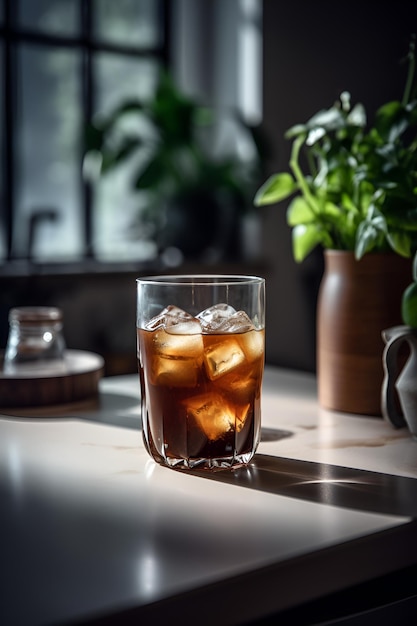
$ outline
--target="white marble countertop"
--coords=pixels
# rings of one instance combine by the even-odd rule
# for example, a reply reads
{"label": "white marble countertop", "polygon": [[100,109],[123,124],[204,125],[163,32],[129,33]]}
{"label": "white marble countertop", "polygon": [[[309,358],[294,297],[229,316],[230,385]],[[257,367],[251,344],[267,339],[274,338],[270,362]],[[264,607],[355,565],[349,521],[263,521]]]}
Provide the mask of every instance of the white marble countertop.
{"label": "white marble countertop", "polygon": [[93,621],[103,616],[148,620],[157,623],[173,610],[183,624],[197,623],[202,624],[237,624],[293,606],[417,562],[416,522],[417,504],[417,444],[406,429],[395,430],[381,419],[327,412],[318,407],[314,376],[266,367],[262,405],[262,440],[252,465],[233,472],[192,475],[159,467],[147,456],[141,440],[138,376],[106,378],[100,382],[100,407],[87,409],[50,411],[48,415],[0,416],[0,624],[37,625]]}

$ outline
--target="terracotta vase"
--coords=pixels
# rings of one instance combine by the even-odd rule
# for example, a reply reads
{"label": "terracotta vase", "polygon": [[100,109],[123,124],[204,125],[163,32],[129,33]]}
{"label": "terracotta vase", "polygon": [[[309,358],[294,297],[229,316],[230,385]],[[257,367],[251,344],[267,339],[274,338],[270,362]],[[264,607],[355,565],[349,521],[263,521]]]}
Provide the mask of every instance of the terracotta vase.
{"label": "terracotta vase", "polygon": [[387,328],[401,324],[401,299],[404,289],[412,281],[411,260],[392,253],[368,253],[358,262],[352,252],[330,250],[324,252],[325,268],[319,292],[317,314],[317,370],[319,403],[323,408],[357,414],[381,416],[381,390],[383,379],[382,357],[384,346],[382,331]]}

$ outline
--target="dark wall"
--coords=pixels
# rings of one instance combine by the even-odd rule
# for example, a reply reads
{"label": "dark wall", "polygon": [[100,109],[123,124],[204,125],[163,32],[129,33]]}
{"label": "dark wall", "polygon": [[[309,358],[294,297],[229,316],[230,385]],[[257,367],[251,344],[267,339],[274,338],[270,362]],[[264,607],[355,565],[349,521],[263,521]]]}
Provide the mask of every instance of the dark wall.
{"label": "dark wall", "polygon": [[[370,112],[389,99],[402,97],[406,68],[399,63],[407,52],[410,33],[417,30],[417,2],[397,1],[386,6],[378,2],[349,2],[264,0],[264,125],[273,149],[273,157],[268,164],[269,174],[287,167],[290,144],[283,139],[285,130],[296,123],[305,121],[320,109],[330,106],[343,89],[350,90],[354,101],[362,101]],[[92,273],[79,277],[40,277],[0,278],[0,350],[4,347],[8,332],[7,313],[11,306],[27,304],[53,304],[64,307],[67,344],[70,348],[96,351],[105,356],[109,374],[135,370],[135,273],[105,275]],[[255,273],[264,274],[267,280],[267,362],[280,366],[315,371],[315,308],[322,268],[322,256],[319,250],[300,265],[293,262],[290,230],[286,224],[285,209],[282,205],[261,209],[264,239],[262,249],[265,257],[260,265],[228,265],[216,271]],[[198,271],[215,271],[213,268],[198,268]],[[185,272],[196,271],[194,267],[185,267]]]}
{"label": "dark wall", "polygon": [[9,328],[8,319],[9,309],[15,306],[57,306],[62,309],[64,317],[64,335],[68,348],[96,352],[104,357],[107,375],[136,371],[136,349],[135,316],[136,302],[135,281],[136,273],[87,273],[81,274],[48,275],[33,275],[9,277],[0,276],[0,351],[5,347]]}
{"label": "dark wall", "polygon": [[[283,137],[286,130],[294,124],[305,121],[320,109],[330,107],[343,90],[350,91],[353,102],[363,102],[371,119],[376,108],[391,99],[401,99],[405,83],[406,65],[400,62],[407,53],[411,32],[417,32],[417,2],[399,1],[387,4],[372,2],[289,1],[264,0],[264,119],[265,129],[272,143],[274,154],[268,165],[269,173],[287,168],[290,144]],[[267,290],[268,301],[267,318],[267,357],[270,363],[308,370],[315,370],[315,305],[322,268],[322,254],[318,251],[298,266],[292,259],[291,235],[285,219],[285,206],[281,204],[263,209],[266,254],[273,271]]]}

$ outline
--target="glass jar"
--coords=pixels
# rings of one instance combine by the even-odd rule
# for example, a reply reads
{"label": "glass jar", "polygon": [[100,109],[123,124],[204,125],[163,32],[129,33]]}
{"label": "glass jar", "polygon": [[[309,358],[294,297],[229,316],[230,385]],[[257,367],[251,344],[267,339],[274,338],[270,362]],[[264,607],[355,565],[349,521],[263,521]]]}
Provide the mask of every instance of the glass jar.
{"label": "glass jar", "polygon": [[13,373],[41,374],[43,370],[52,371],[64,370],[65,342],[62,332],[63,326],[63,315],[61,309],[54,307],[20,307],[9,310],[9,322],[10,328],[4,358],[4,373],[15,374]]}

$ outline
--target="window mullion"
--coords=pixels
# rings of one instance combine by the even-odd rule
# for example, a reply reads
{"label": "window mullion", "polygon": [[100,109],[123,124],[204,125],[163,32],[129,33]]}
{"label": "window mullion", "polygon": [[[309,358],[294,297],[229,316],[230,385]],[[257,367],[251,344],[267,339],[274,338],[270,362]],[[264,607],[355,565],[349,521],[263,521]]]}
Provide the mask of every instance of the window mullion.
{"label": "window mullion", "polygon": [[[92,37],[92,14],[90,2],[80,1],[81,21],[83,38],[85,42],[83,53],[82,71],[83,99],[82,105],[83,109],[83,117],[84,121],[91,120],[94,108],[93,82],[92,59],[92,49],[91,45]],[[85,253],[87,258],[94,257],[93,240],[92,190],[91,186],[83,182],[84,212],[84,227]],[[84,152],[85,144],[85,138],[82,136],[80,144]],[[84,128],[80,131],[84,133]]]}
{"label": "window mullion", "polygon": [[16,135],[15,130],[15,85],[13,78],[15,74],[15,57],[13,48],[12,37],[10,36],[11,26],[15,14],[17,2],[13,2],[13,0],[6,0],[4,7],[4,29],[5,33],[4,40],[4,118],[3,122],[4,126],[4,219],[6,235],[6,252],[8,261],[12,258],[13,228],[14,204],[14,186],[15,178],[14,173],[15,151],[14,139]]}

